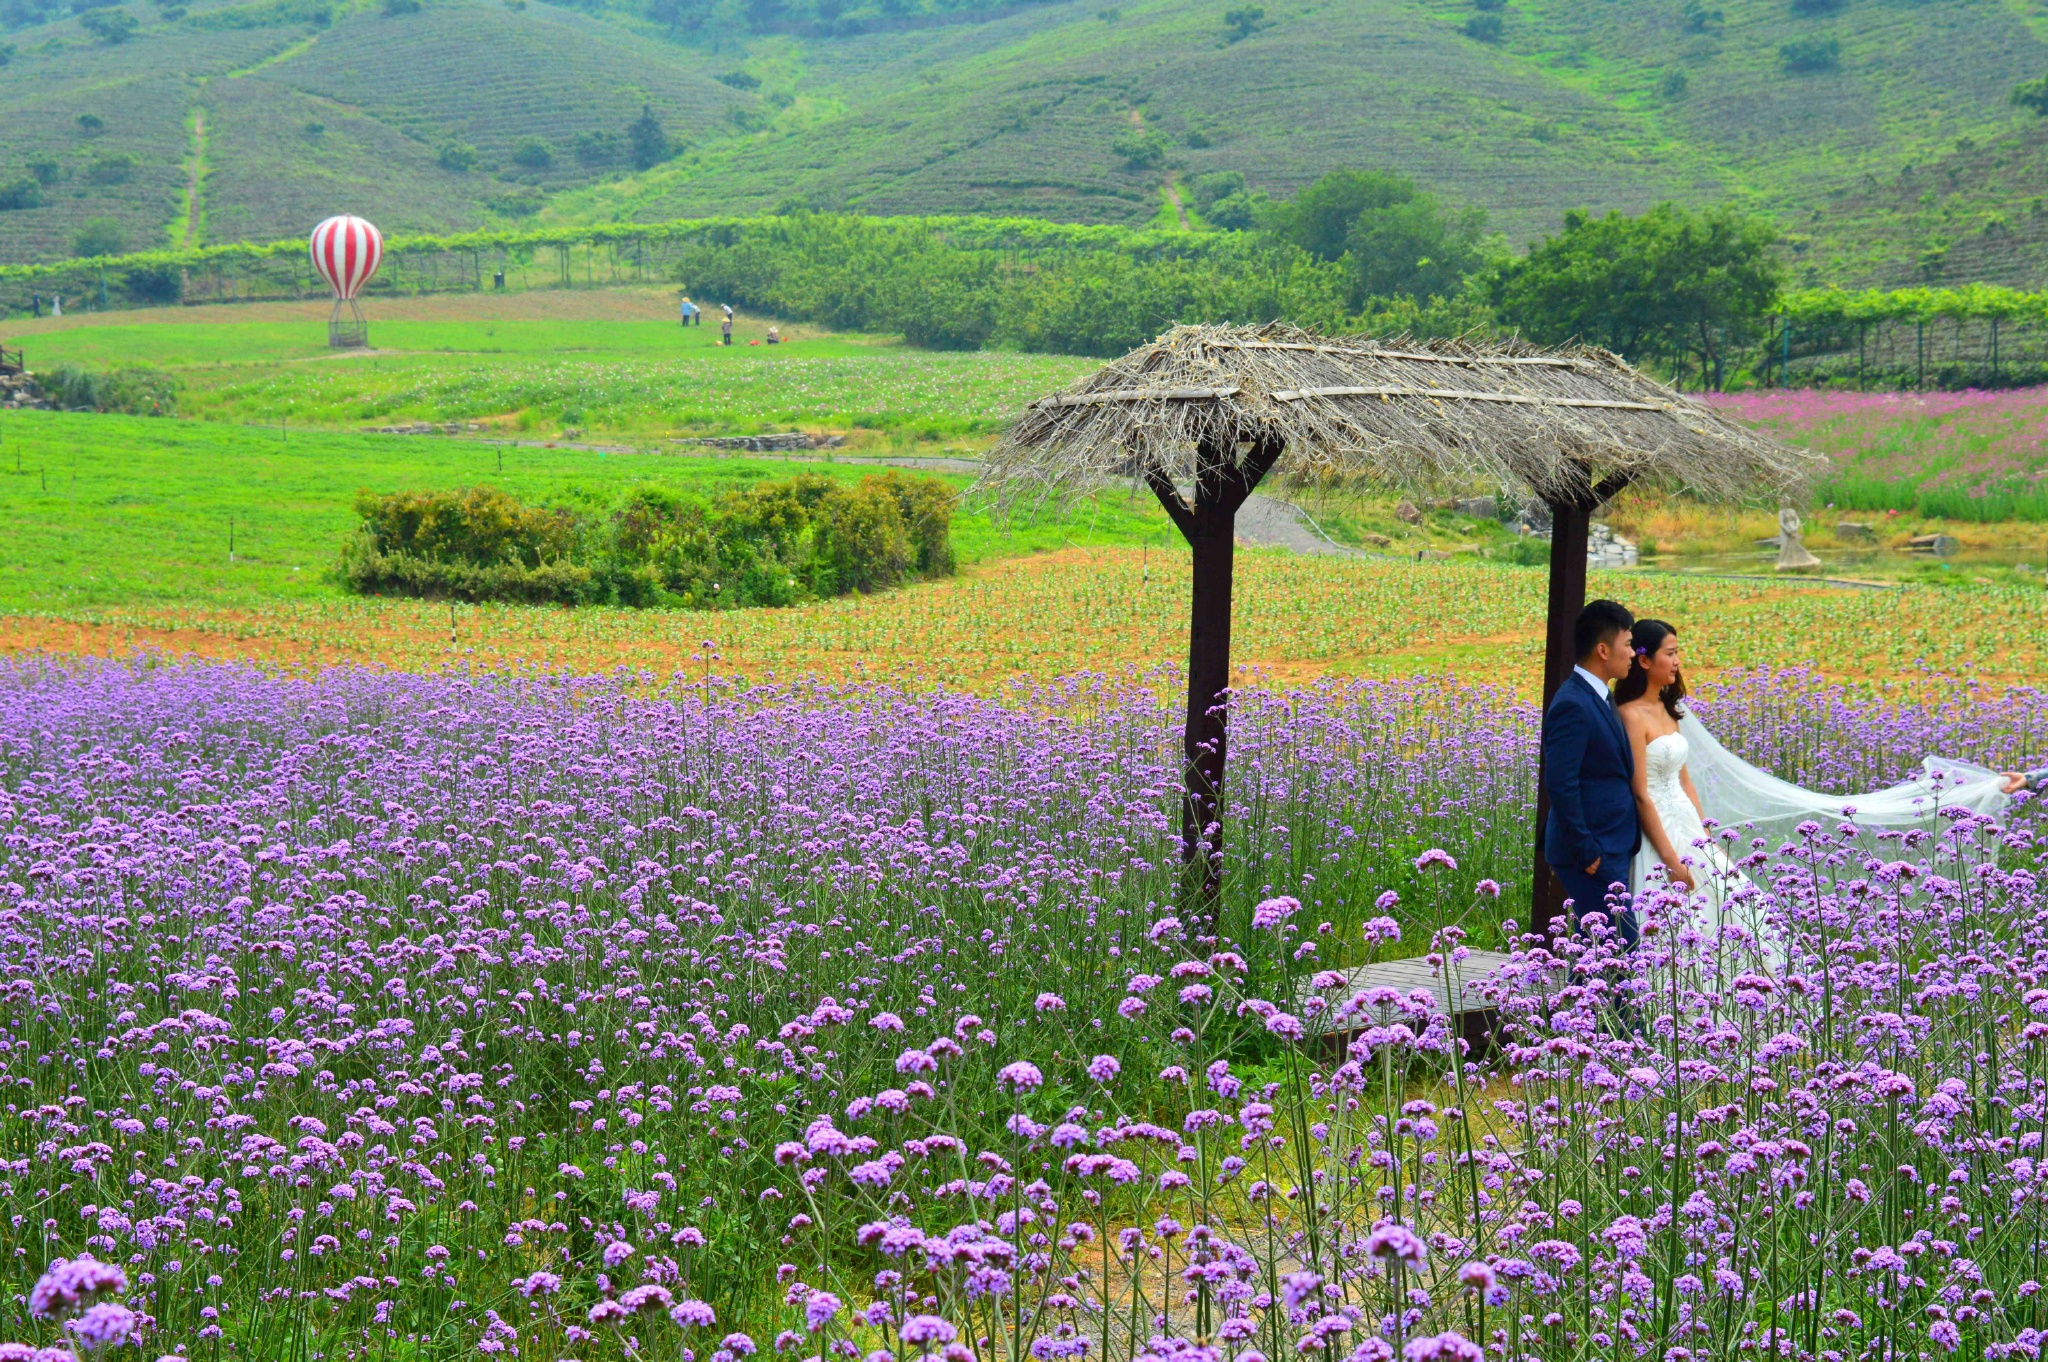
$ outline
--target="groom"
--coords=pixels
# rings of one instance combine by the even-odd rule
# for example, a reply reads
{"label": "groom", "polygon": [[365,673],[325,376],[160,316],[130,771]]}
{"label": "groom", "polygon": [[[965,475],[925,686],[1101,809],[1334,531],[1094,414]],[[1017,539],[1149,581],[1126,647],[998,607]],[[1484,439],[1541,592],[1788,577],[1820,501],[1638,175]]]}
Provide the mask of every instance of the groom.
{"label": "groom", "polygon": [[[1571,903],[1574,928],[1586,912],[1608,912],[1627,950],[1635,947],[1638,934],[1636,915],[1628,903],[1634,858],[1642,840],[1632,786],[1634,764],[1631,745],[1610,697],[1609,685],[1627,675],[1631,665],[1632,614],[1613,600],[1594,600],[1583,609],[1573,630],[1577,665],[1560,686],[1545,715],[1542,737],[1545,787],[1550,802],[1542,849]],[[1610,912],[1606,905],[1610,891],[1618,894],[1618,907]]]}

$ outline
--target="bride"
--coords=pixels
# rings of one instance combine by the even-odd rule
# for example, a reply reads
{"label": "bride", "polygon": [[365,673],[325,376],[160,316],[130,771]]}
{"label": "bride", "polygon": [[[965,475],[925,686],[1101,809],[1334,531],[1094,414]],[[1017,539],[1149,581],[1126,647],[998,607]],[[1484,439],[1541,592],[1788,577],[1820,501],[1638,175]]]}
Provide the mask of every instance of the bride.
{"label": "bride", "polygon": [[1881,791],[1843,798],[1811,792],[1766,774],[1726,751],[1680,703],[1685,696],[1677,631],[1664,621],[1644,619],[1632,628],[1634,664],[1615,690],[1614,701],[1632,745],[1635,771],[1633,785],[1643,837],[1633,879],[1638,891],[1648,887],[1651,871],[1661,866],[1672,885],[1683,884],[1704,902],[1717,940],[1739,939],[1772,970],[1786,963],[1781,934],[1764,921],[1764,897],[1707,830],[1706,819],[1780,841],[1788,839],[1798,823],[1815,817],[1851,821],[1860,827],[1930,826],[1938,810],[1961,806],[1979,814],[1996,815],[2031,777],[1930,757],[1916,778]]}

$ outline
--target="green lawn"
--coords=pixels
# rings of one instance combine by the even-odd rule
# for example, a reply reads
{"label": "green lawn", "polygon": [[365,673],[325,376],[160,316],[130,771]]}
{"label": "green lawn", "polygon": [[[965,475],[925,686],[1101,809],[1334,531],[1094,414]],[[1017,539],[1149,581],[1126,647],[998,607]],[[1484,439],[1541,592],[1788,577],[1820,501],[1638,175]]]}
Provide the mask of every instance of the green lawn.
{"label": "green lawn", "polygon": [[[371,318],[374,353],[329,351],[325,343],[325,306],[279,304],[205,309],[215,320],[152,320],[149,314],[107,314],[83,322],[10,324],[8,342],[24,347],[34,369],[150,367],[166,371],[180,383],[179,410],[184,416],[239,423],[307,423],[338,427],[414,422],[485,421],[498,430],[551,437],[573,430],[588,435],[650,438],[668,434],[747,433],[795,427],[874,431],[912,440],[990,435],[1024,404],[1093,369],[1095,361],[1059,356],[917,350],[883,338],[822,334],[799,326],[785,345],[764,345],[765,319],[743,318],[732,347],[719,346],[713,325],[690,329],[647,315],[671,306],[664,295],[623,290],[564,299],[584,316],[488,315],[541,305],[530,299],[481,297],[408,300],[413,317]],[[599,316],[610,300],[621,316]]]}
{"label": "green lawn", "polygon": [[[402,437],[253,427],[166,419],[74,414],[10,413],[0,417],[0,611],[50,612],[126,604],[186,601],[236,608],[341,594],[326,573],[356,522],[351,506],[359,487],[379,491],[492,484],[530,500],[609,505],[627,485],[651,481],[707,496],[748,482],[810,471],[851,479],[882,471],[872,466],[681,454],[619,454],[487,444],[439,437]],[[1135,500],[1118,491],[1059,511],[997,524],[983,511],[965,511],[955,520],[955,546],[965,563],[1074,545],[1169,544],[1172,530],[1149,497]],[[946,473],[946,481],[964,489],[970,479]]]}

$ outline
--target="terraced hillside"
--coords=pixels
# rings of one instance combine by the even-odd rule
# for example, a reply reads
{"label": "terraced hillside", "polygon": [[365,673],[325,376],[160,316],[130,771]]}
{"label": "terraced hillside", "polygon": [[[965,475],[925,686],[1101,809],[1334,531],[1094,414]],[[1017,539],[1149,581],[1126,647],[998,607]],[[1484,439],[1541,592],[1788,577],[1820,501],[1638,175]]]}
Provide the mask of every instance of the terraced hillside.
{"label": "terraced hillside", "polygon": [[1944,156],[1904,167],[1893,175],[1868,177],[1798,224],[1800,235],[1793,243],[1813,275],[1852,284],[1891,286],[1982,281],[2036,289],[2048,280],[2048,120],[2029,119],[2019,130],[1981,142],[1966,137]]}
{"label": "terraced hillside", "polygon": [[[1513,242],[1556,225],[1564,208],[1637,208],[1661,198],[1731,200],[1773,214],[1816,279],[1908,271],[1938,227],[1921,208],[2013,224],[2029,166],[1983,175],[1959,208],[1914,188],[1910,231],[1892,188],[1967,147],[2010,146],[2023,161],[2034,117],[2007,102],[2012,86],[2048,70],[2048,5],[2043,0],[1265,0],[1228,25],[1222,0],[1062,0],[928,15],[900,0],[200,0],[189,12],[128,1],[139,28],[125,43],[93,37],[77,17],[16,29],[13,64],[0,71],[0,187],[54,155],[62,170],[39,207],[0,212],[0,260],[66,253],[79,224],[96,215],[119,219],[130,242],[271,238],[300,232],[318,214],[349,206],[391,229],[448,230],[538,212],[545,221],[634,219],[770,208],[795,200],[876,211],[1022,213],[1067,220],[1177,223],[1175,191],[1198,173],[1242,170],[1256,186],[1284,194],[1335,165],[1388,166],[1483,208]],[[634,173],[622,136],[643,105],[651,107],[681,153],[646,173]],[[87,104],[120,107],[96,141],[137,158],[115,185],[88,178],[95,151],[74,123]],[[1958,269],[2039,271],[2001,256],[1997,239],[1976,255],[1952,232],[1949,257]]]}

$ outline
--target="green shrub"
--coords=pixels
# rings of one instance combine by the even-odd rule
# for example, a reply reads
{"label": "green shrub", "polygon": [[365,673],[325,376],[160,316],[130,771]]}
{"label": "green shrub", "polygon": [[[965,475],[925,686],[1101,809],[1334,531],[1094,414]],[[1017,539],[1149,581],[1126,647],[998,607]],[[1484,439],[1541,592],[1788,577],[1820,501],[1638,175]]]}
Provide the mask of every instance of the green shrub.
{"label": "green shrub", "polygon": [[0,183],[0,212],[33,209],[42,205],[42,186],[35,177],[24,176],[9,182]]}
{"label": "green shrub", "polygon": [[59,407],[66,410],[116,413],[134,415],[175,415],[177,403],[177,381],[155,370],[140,368],[93,372],[66,365],[37,375],[37,382]]}
{"label": "green shrub", "polygon": [[1268,26],[1263,7],[1256,5],[1247,5],[1226,10],[1223,17],[1228,42],[1233,43],[1249,37],[1260,29]]}
{"label": "green shrub", "polygon": [[116,8],[93,9],[80,16],[80,27],[100,42],[109,45],[125,43],[139,27],[139,21],[125,10]]}
{"label": "green shrub", "polygon": [[95,217],[82,224],[73,236],[73,252],[76,257],[89,258],[119,255],[125,248],[125,234],[118,221],[105,217]]}
{"label": "green shrub", "polygon": [[1162,165],[1171,146],[1169,139],[1160,131],[1132,129],[1118,135],[1112,140],[1111,149],[1131,169],[1146,169]]}
{"label": "green shrub", "polygon": [[55,184],[61,176],[61,167],[57,159],[45,155],[32,158],[26,163],[26,168],[40,185],[47,187]]}
{"label": "green shrub", "polygon": [[1505,26],[1503,16],[1497,13],[1479,13],[1468,17],[1460,29],[1466,36],[1480,42],[1497,43],[1503,39]]}
{"label": "green shrub", "polygon": [[580,164],[595,167],[613,164],[620,158],[623,143],[619,135],[608,131],[586,131],[577,134],[572,141],[572,150]]}
{"label": "green shrub", "polygon": [[[441,144],[437,151],[437,161],[443,168],[456,173],[464,173],[474,169],[478,161],[478,154],[475,148],[465,143],[450,140]],[[417,0],[407,0],[411,4]]]}
{"label": "green shrub", "polygon": [[160,304],[178,302],[182,296],[183,284],[180,270],[166,265],[155,265],[126,270],[121,277],[121,288],[130,299],[147,304]]}
{"label": "green shrub", "polygon": [[112,185],[124,183],[132,178],[139,164],[138,160],[133,154],[118,152],[96,158],[86,169],[86,180],[97,185]]}
{"label": "green shrub", "polygon": [[632,488],[608,514],[530,507],[493,488],[358,495],[359,530],[342,550],[339,575],[354,592],[460,599],[707,608],[769,607],[856,590],[882,590],[916,577],[949,574],[955,565],[949,530],[955,497],[943,483],[892,473],[848,485],[812,474],[731,492],[705,504],[655,485]]}
{"label": "green shrub", "polygon": [[1839,66],[1840,42],[1834,38],[1806,37],[1787,42],[1780,47],[1781,61],[1786,71],[1797,74],[1811,74],[1835,70]]}
{"label": "green shrub", "polygon": [[554,165],[554,150],[551,144],[538,136],[528,135],[519,138],[514,145],[511,158],[515,164],[530,169],[545,169]]}

